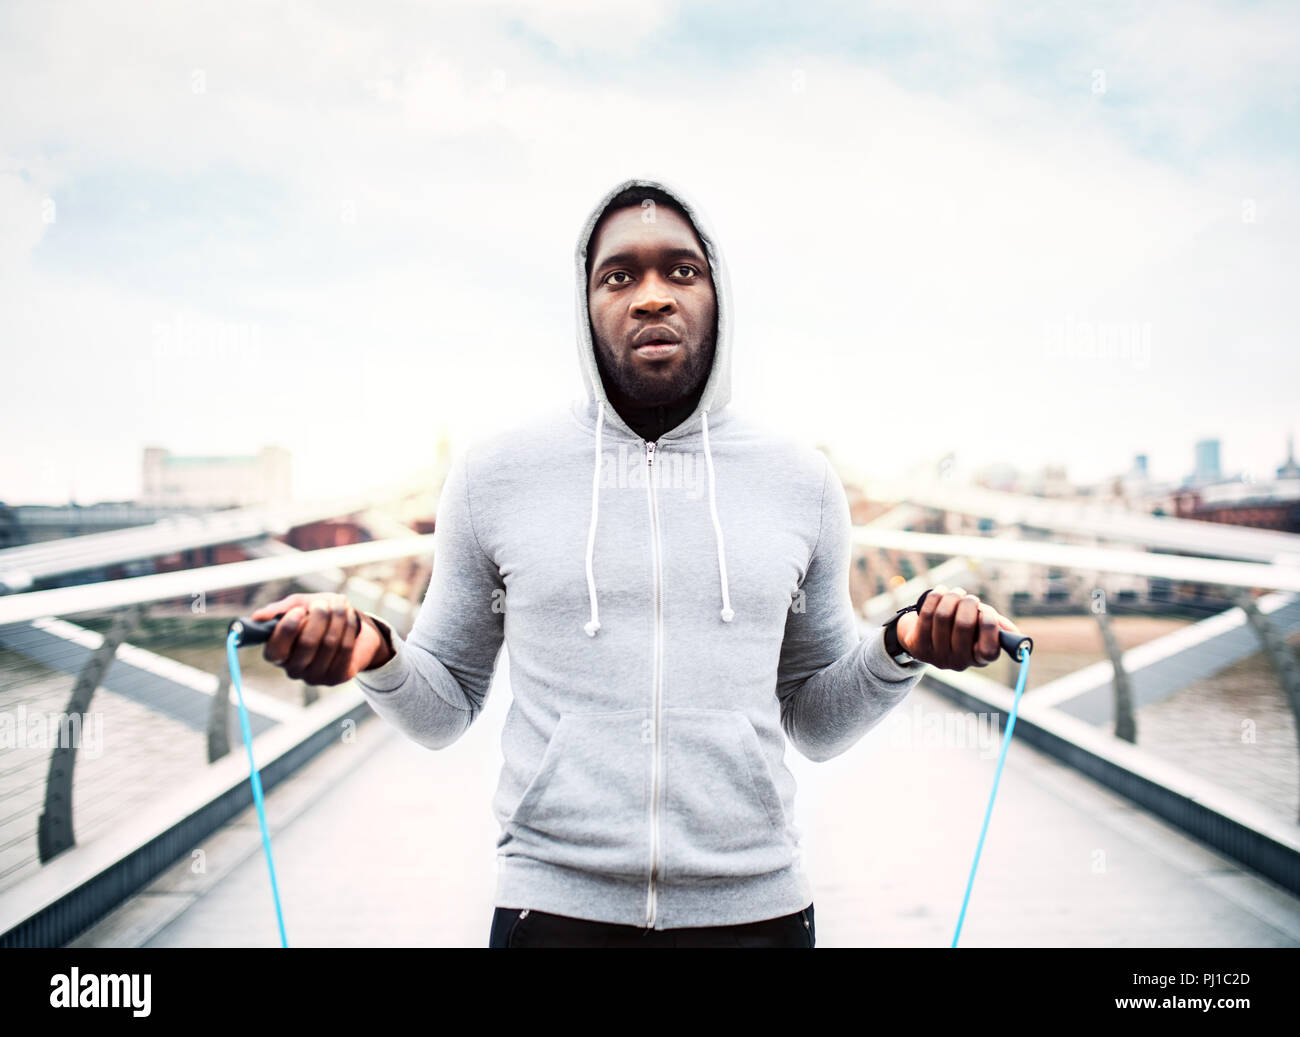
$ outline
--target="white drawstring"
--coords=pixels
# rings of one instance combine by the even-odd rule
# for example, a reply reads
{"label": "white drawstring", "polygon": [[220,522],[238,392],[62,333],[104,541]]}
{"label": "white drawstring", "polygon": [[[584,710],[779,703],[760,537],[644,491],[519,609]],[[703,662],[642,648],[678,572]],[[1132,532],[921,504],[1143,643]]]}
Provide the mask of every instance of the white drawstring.
{"label": "white drawstring", "polygon": [[589,595],[591,618],[584,628],[588,636],[594,637],[599,627],[596,586],[594,581],[593,562],[594,548],[598,516],[598,503],[602,464],[601,447],[605,401],[600,401],[598,407],[595,437],[595,460],[593,480],[591,514],[586,556],[586,572]]}
{"label": "white drawstring", "polygon": [[723,607],[720,615],[724,622],[730,622],[734,617],[734,611],[731,607],[726,569],[723,535],[717,509],[714,470],[709,443],[707,411],[704,411],[702,425],[705,456],[708,475],[711,514],[715,531],[718,563],[721,585]]}
{"label": "white drawstring", "polygon": [[[602,463],[601,449],[605,402],[601,401],[598,405],[595,438],[595,467],[593,478],[591,515],[586,556],[586,572],[589,595],[591,618],[584,626],[585,633],[593,637],[600,628],[596,588],[593,568],[594,548],[598,519],[598,505]],[[704,449],[709,485],[709,496],[711,516],[714,528],[723,607],[720,614],[723,622],[731,622],[735,614],[730,603],[723,536],[716,503],[716,490],[714,470],[709,442],[707,412],[705,410],[702,424]]]}

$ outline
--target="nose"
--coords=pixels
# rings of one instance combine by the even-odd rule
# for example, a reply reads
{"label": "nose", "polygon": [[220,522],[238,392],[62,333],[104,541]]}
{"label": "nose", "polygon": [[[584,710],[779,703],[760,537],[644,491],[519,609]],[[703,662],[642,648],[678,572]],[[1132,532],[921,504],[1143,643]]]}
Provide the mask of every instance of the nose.
{"label": "nose", "polygon": [[655,314],[670,314],[676,311],[675,300],[666,282],[656,273],[651,273],[644,278],[630,301],[630,312],[635,318]]}

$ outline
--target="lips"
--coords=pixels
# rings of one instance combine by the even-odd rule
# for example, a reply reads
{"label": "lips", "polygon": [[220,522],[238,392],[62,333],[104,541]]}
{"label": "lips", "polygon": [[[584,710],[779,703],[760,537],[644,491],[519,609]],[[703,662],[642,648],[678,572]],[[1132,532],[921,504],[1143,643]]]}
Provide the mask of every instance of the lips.
{"label": "lips", "polygon": [[636,347],[634,352],[637,357],[648,361],[655,361],[666,360],[677,355],[681,344],[673,342],[656,344],[649,343]]}
{"label": "lips", "polygon": [[667,328],[661,327],[644,328],[634,339],[633,348],[638,349],[651,346],[679,345],[681,341],[681,337]]}

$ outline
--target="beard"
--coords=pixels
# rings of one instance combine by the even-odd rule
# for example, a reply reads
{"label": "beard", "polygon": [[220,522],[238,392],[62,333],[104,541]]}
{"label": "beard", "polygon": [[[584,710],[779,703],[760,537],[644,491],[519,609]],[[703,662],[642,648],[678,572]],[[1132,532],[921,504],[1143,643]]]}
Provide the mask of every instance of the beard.
{"label": "beard", "polygon": [[716,342],[716,322],[697,349],[689,350],[684,362],[676,367],[670,377],[657,376],[643,369],[639,369],[631,355],[616,352],[592,330],[597,365],[607,396],[615,393],[628,400],[638,404],[661,406],[674,404],[702,390],[712,367]]}

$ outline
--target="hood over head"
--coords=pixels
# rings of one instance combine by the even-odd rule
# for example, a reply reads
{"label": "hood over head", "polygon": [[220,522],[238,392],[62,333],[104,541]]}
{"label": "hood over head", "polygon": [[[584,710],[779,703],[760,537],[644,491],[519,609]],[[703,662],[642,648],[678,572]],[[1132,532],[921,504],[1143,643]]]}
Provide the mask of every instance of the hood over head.
{"label": "hood over head", "polygon": [[731,401],[731,294],[728,270],[714,233],[697,205],[675,186],[658,179],[627,179],[611,187],[589,213],[578,236],[575,258],[577,340],[579,364],[589,403],[597,407],[604,402],[604,421],[630,434],[635,435],[610,404],[599,372],[589,312],[586,261],[594,230],[612,200],[629,188],[646,187],[658,189],[674,199],[686,213],[705,250],[716,299],[716,335],[712,367],[695,410],[667,434],[674,437],[699,428],[704,411],[714,416]]}
{"label": "hood over head", "polygon": [[710,414],[716,416],[730,401],[731,343],[731,297],[728,273],[717,239],[697,206],[676,188],[660,179],[627,179],[613,186],[590,212],[578,237],[575,260],[578,343],[579,361],[589,405],[595,412],[595,447],[590,522],[586,554],[586,571],[591,617],[583,629],[592,638],[600,629],[594,561],[602,470],[602,431],[606,422],[639,439],[609,402],[598,368],[588,306],[586,261],[593,230],[613,199],[630,187],[654,187],[676,201],[685,212],[704,248],[714,287],[716,307],[716,335],[712,364],[705,386],[693,412],[660,438],[678,438],[699,429],[707,471],[710,513],[714,530],[721,598],[720,620],[729,624],[735,616],[729,593],[723,532],[717,511],[715,474],[709,439]]}

